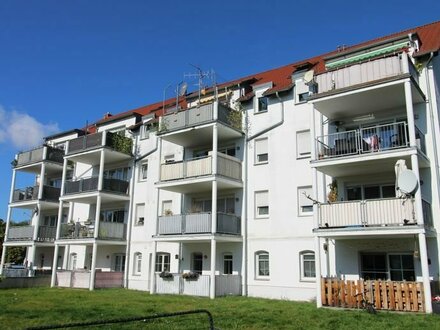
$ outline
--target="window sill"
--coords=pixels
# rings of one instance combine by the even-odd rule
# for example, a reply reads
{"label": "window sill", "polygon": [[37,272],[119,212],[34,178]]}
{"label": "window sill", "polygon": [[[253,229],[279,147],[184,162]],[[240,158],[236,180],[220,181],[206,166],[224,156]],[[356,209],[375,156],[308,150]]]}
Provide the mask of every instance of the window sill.
{"label": "window sill", "polygon": [[307,217],[312,217],[313,216],[313,212],[309,212],[311,213],[303,214],[298,214],[298,217],[304,218]]}
{"label": "window sill", "polygon": [[141,274],[132,274],[132,276],[137,277],[141,277]]}
{"label": "window sill", "polygon": [[300,282],[312,283],[316,282],[316,278],[302,278],[301,277]]}
{"label": "window sill", "polygon": [[262,220],[269,219],[269,216],[263,216],[259,217],[255,217],[255,220]]}
{"label": "window sill", "polygon": [[306,155],[302,156],[297,156],[296,158],[297,160],[306,159],[310,159],[311,157],[311,155]]}
{"label": "window sill", "polygon": [[134,227],[142,227],[145,225],[143,224],[134,224]]}
{"label": "window sill", "polygon": [[266,165],[270,162],[268,161],[264,161],[266,162],[258,162],[254,163],[254,166],[265,165]]}
{"label": "window sill", "polygon": [[267,110],[263,110],[265,111],[255,111],[254,114],[255,115],[266,113],[269,111]]}
{"label": "window sill", "polygon": [[255,277],[255,280],[258,281],[270,281],[270,277]]}

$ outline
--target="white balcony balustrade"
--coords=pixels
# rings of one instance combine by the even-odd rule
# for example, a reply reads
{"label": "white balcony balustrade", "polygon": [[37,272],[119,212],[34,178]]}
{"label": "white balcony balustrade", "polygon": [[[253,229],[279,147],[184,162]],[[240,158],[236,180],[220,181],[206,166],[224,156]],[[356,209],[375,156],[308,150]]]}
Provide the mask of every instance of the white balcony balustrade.
{"label": "white balcony balustrade", "polygon": [[[74,223],[61,224],[60,239],[81,239],[94,238],[95,230],[95,222],[76,222]],[[103,221],[99,223],[99,230],[98,237],[99,239],[120,240],[126,240],[126,223],[106,222]]]}
{"label": "white balcony balustrade", "polygon": [[[160,181],[164,181],[179,180],[189,178],[195,178],[214,174],[212,168],[212,157],[210,154],[209,156],[201,157],[188,160],[170,163],[162,164],[160,174]],[[242,174],[242,168],[241,161],[237,158],[226,155],[222,153],[218,153],[217,162],[217,174],[229,178],[236,180],[241,180]]]}
{"label": "white balcony balustrade", "polygon": [[8,241],[20,241],[33,240],[34,226],[32,225],[27,225],[25,226],[12,226],[9,228],[7,237]]}
{"label": "white balcony balustrade", "polygon": [[415,203],[413,199],[385,198],[383,199],[376,199],[356,201],[348,201],[325,204],[318,205],[319,228],[325,228],[363,227],[403,226],[417,224],[415,208]]}
{"label": "white balcony balustrade", "polygon": [[[158,220],[158,235],[172,235],[195,234],[212,233],[212,215],[209,211],[204,213],[197,213],[176,215],[164,216],[160,216]],[[228,214],[220,212],[217,213],[217,228],[216,233],[235,235],[241,235],[241,222],[240,218],[232,214]]]}
{"label": "white balcony balustrade", "polygon": [[[401,75],[406,73],[409,74],[418,82],[418,76],[417,71],[411,61],[405,53],[397,55],[381,58],[344,67],[316,75],[315,78],[318,88],[318,94],[350,87],[392,77]],[[408,62],[408,69],[405,69],[404,60]]]}

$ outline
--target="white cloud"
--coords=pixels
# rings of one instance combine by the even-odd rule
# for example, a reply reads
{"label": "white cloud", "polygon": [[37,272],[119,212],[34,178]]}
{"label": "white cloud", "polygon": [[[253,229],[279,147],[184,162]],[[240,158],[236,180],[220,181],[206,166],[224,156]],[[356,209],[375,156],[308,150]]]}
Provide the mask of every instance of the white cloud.
{"label": "white cloud", "polygon": [[5,110],[1,105],[0,108],[0,143],[5,143],[9,144],[16,149],[25,150],[40,145],[43,141],[43,137],[48,136],[59,131],[58,123],[51,123],[45,124],[40,122],[31,116],[25,113],[18,112],[14,110],[10,111]]}

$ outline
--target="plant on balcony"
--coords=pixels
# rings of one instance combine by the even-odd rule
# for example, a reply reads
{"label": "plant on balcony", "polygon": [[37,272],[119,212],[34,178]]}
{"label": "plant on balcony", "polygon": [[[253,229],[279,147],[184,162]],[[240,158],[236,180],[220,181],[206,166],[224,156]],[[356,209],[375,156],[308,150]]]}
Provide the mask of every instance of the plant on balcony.
{"label": "plant on balcony", "polygon": [[333,203],[337,201],[338,195],[337,181],[335,180],[333,180],[331,184],[328,185],[330,189],[330,190],[327,196],[328,200],[328,202]]}
{"label": "plant on balcony", "polygon": [[199,278],[199,274],[195,272],[187,272],[182,274],[182,278],[184,278],[186,280],[197,280]]}
{"label": "plant on balcony", "polygon": [[167,216],[172,216],[173,214],[172,210],[168,209],[164,210],[164,215]]}
{"label": "plant on balcony", "polygon": [[242,120],[244,111],[242,106],[240,103],[236,103],[235,106],[235,110],[229,112],[227,116],[227,119],[230,125],[235,128],[239,130],[243,130],[243,124]]}
{"label": "plant on balcony", "polygon": [[173,278],[173,274],[167,271],[162,271],[159,275],[160,278],[167,279],[171,279]]}
{"label": "plant on balcony", "polygon": [[159,133],[160,132],[164,132],[168,130],[168,128],[167,124],[164,120],[163,118],[158,128]]}
{"label": "plant on balcony", "polygon": [[119,134],[112,134],[111,137],[111,144],[114,149],[124,153],[131,154],[132,148],[132,140],[126,137]]}

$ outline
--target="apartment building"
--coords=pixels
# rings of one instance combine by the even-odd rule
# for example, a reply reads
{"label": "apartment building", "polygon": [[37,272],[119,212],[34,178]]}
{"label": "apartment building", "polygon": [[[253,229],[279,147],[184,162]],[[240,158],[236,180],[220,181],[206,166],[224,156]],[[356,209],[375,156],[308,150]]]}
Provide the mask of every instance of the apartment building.
{"label": "apartment building", "polygon": [[[92,289],[119,286],[162,294],[181,294],[211,297],[238,295],[296,300],[316,300],[318,306],[356,307],[364,294],[381,309],[431,312],[431,295],[439,290],[438,215],[440,211],[439,160],[439,137],[440,21],[208,88],[202,93],[190,93],[177,100],[168,100],[115,115],[108,115],[88,127],[47,137],[44,147],[18,154],[13,165],[11,192],[1,270],[7,275],[10,270],[3,267],[7,248],[11,246],[27,246],[27,269],[52,271],[51,285]],[[14,226],[14,213],[21,209],[30,210],[29,226]],[[27,172],[31,181],[28,188],[18,189],[15,178]],[[406,182],[413,183],[413,188],[406,189]]]}

